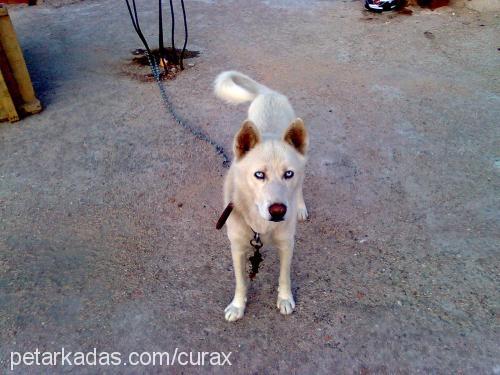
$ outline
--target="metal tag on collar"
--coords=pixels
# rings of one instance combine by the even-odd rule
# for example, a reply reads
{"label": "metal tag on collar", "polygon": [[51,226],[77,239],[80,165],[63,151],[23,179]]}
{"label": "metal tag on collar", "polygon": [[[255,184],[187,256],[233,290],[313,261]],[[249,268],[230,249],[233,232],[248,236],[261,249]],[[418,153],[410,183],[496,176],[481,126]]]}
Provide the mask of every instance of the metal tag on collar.
{"label": "metal tag on collar", "polygon": [[263,247],[263,244],[260,238],[260,234],[254,231],[254,235],[253,239],[250,240],[250,243],[253,248],[258,251],[259,249]]}
{"label": "metal tag on collar", "polygon": [[259,250],[263,247],[263,244],[260,238],[260,234],[252,230],[255,236],[250,241],[251,246],[254,248],[254,252],[253,256],[250,257],[249,260],[251,264],[251,269],[249,274],[249,278],[252,280],[254,279],[256,275],[259,271],[259,266],[263,259],[262,255],[261,255]]}

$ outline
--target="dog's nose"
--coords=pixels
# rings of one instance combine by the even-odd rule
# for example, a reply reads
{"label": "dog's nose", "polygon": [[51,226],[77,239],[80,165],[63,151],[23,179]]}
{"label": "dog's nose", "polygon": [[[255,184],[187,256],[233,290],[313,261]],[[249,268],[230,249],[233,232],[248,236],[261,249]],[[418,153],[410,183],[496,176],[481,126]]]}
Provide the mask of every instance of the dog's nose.
{"label": "dog's nose", "polygon": [[271,220],[274,221],[279,221],[283,220],[287,210],[287,208],[284,204],[278,203],[273,203],[269,208],[269,212],[271,216]]}

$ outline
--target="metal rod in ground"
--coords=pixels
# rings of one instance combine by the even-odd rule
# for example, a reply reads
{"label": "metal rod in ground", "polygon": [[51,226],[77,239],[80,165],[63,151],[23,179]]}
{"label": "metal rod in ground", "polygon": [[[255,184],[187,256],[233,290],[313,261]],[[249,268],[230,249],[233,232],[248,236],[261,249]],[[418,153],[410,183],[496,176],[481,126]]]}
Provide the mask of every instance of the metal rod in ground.
{"label": "metal rod in ground", "polygon": [[172,0],[170,0],[169,3],[170,3],[171,17],[171,41],[173,56],[175,60],[174,63],[178,63],[178,59],[176,50],[175,45],[175,16],[174,11],[173,4]]}
{"label": "metal rod in ground", "polygon": [[164,69],[165,70],[166,69],[165,56],[163,33],[162,8],[162,0],[158,0],[159,12],[159,57],[160,61],[162,61]]}
{"label": "metal rod in ground", "polygon": [[135,0],[133,0],[133,8],[135,17],[135,21],[138,29],[140,27],[139,24],[138,16]]}
{"label": "metal rod in ground", "polygon": [[137,10],[135,0],[132,0],[133,11],[131,6],[130,5],[129,0],[125,0],[129,13],[133,26],[135,30],[142,42],[148,53],[148,54],[152,55],[148,44],[144,36],[140,27]]}
{"label": "metal rod in ground", "polygon": [[184,25],[184,33],[185,35],[183,48],[181,52],[180,59],[180,67],[182,71],[184,69],[183,62],[185,52],[188,40],[188,33],[187,20],[184,2],[184,0],[181,0],[181,4],[182,8]]}

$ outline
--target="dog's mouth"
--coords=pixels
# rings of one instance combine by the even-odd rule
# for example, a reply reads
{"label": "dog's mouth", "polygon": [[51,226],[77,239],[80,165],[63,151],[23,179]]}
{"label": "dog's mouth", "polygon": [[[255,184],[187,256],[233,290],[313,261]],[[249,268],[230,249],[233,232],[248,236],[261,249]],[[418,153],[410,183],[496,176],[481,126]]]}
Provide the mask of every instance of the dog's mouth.
{"label": "dog's mouth", "polygon": [[284,218],[272,218],[268,220],[271,220],[269,221],[276,222],[280,222],[284,221]]}

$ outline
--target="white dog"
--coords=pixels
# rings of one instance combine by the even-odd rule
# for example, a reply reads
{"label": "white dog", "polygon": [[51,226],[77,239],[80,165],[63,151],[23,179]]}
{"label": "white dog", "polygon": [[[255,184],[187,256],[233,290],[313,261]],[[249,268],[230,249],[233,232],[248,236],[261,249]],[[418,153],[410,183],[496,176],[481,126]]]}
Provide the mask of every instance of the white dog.
{"label": "white dog", "polygon": [[250,243],[255,233],[259,234],[264,244],[273,244],[278,247],[280,259],[280,270],[277,306],[282,314],[291,314],[295,306],[291,288],[290,269],[294,246],[294,239],[297,220],[305,220],[308,216],[302,193],[302,188],[308,143],[308,136],[303,121],[295,116],[294,111],[286,97],[256,82],[243,74],[233,71],[220,73],[215,82],[215,94],[226,101],[235,104],[251,101],[247,118],[234,138],[233,150],[235,159],[225,179],[224,190],[225,204],[234,210],[226,209],[227,230],[230,243],[236,281],[234,298],[225,310],[225,318],[229,321],[239,320],[244,315],[247,299],[246,256],[251,247]]}

